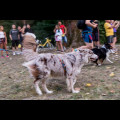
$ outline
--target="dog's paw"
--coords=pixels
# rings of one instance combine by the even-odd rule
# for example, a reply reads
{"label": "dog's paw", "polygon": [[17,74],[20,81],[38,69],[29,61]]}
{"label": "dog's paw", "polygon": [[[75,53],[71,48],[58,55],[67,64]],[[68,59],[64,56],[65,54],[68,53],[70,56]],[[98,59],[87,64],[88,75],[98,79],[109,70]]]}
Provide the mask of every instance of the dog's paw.
{"label": "dog's paw", "polygon": [[54,92],[52,91],[47,91],[47,94],[52,94]]}
{"label": "dog's paw", "polygon": [[72,93],[79,93],[81,91],[77,90],[73,90],[75,91],[72,91]]}
{"label": "dog's paw", "polygon": [[38,95],[41,96],[44,94],[40,93],[37,92]]}

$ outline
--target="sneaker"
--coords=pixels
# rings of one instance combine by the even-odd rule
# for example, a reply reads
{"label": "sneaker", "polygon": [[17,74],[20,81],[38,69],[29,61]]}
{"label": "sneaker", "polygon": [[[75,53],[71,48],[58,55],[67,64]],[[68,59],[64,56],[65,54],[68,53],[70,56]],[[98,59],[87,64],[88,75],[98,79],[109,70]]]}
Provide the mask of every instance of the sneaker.
{"label": "sneaker", "polygon": [[66,47],[63,47],[64,51],[66,50]]}
{"label": "sneaker", "polygon": [[16,55],[14,51],[13,53],[14,57]]}
{"label": "sneaker", "polygon": [[64,52],[64,50],[59,51],[62,52]]}
{"label": "sneaker", "polygon": [[21,55],[23,55],[23,52],[20,52]]}
{"label": "sneaker", "polygon": [[9,56],[10,55],[5,56],[8,58]]}
{"label": "sneaker", "polygon": [[4,56],[1,56],[1,58],[4,58]]}
{"label": "sneaker", "polygon": [[14,52],[18,55],[20,55],[20,52],[18,51]]}

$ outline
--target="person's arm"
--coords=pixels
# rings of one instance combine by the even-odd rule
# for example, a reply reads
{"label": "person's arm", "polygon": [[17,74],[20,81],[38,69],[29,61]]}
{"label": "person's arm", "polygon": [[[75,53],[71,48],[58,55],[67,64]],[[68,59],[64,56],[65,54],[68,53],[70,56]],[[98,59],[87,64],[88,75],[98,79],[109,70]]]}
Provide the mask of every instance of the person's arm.
{"label": "person's arm", "polygon": [[18,33],[18,38],[20,41],[20,35],[18,30],[17,29]]}
{"label": "person's arm", "polygon": [[67,32],[67,28],[65,26],[64,30],[65,28],[65,33],[64,33],[66,36]]}
{"label": "person's arm", "polygon": [[25,28],[22,29],[22,34],[25,34]]}
{"label": "person's arm", "polygon": [[27,28],[25,28],[24,31],[25,34],[27,32]]}
{"label": "person's arm", "polygon": [[54,28],[53,32],[56,33],[56,28]]}
{"label": "person's arm", "polygon": [[86,19],[85,24],[93,28],[96,28],[98,25],[94,23],[93,25],[90,21],[91,20],[87,20]]}
{"label": "person's arm", "polygon": [[118,22],[116,21],[107,29],[115,28],[115,24]]}
{"label": "person's arm", "polygon": [[20,41],[20,35],[18,33],[18,38]]}
{"label": "person's arm", "polygon": [[119,22],[119,20],[115,26],[116,31],[120,25]]}
{"label": "person's arm", "polygon": [[5,42],[7,45],[7,39],[6,32],[4,32],[5,38]]}
{"label": "person's arm", "polygon": [[12,35],[10,34],[12,34],[11,30],[9,36],[12,41]]}

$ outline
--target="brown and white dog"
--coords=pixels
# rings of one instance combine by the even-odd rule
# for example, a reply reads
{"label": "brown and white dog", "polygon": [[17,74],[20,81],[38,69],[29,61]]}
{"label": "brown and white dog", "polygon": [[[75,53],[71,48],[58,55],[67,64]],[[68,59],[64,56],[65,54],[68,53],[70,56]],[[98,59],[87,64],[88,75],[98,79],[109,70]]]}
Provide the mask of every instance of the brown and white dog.
{"label": "brown and white dog", "polygon": [[[42,95],[42,91],[40,89],[39,85],[40,81],[41,81],[43,89],[46,93],[53,93],[53,91],[49,91],[46,85],[46,82],[48,79],[55,78],[65,79],[67,84],[68,91],[73,93],[77,93],[80,91],[76,91],[74,88],[74,86],[76,82],[77,76],[80,74],[81,70],[85,63],[88,63],[89,59],[94,60],[96,60],[98,57],[92,51],[87,49],[83,50],[83,49],[76,52],[72,52],[63,54],[51,54],[53,53],[38,54],[33,50],[27,48],[25,44],[24,49],[24,55],[26,58],[27,62],[24,63],[23,66],[27,67],[30,73],[34,78],[35,79],[34,83],[36,91],[39,95]],[[26,36],[25,40],[24,38],[24,43],[26,43],[26,40],[30,48],[29,36]],[[32,41],[31,46],[33,46],[36,44],[33,45],[33,43]],[[34,42],[34,39],[33,40]]]}

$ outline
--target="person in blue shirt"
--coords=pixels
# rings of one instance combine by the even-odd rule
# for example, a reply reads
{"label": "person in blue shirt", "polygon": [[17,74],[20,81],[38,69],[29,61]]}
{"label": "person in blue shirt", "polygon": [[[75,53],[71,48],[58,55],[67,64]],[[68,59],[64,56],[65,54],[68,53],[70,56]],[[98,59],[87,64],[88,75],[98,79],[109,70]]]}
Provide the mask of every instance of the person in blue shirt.
{"label": "person in blue shirt", "polygon": [[93,20],[86,20],[85,23],[86,25],[82,32],[82,37],[84,41],[86,46],[81,46],[80,49],[92,49],[93,47],[93,40],[92,36],[93,28],[95,28],[99,25],[95,23],[94,24]]}

